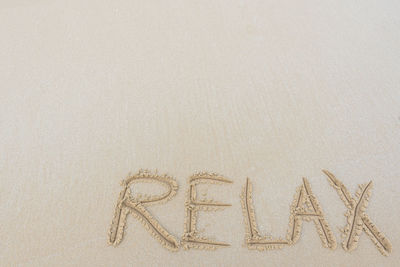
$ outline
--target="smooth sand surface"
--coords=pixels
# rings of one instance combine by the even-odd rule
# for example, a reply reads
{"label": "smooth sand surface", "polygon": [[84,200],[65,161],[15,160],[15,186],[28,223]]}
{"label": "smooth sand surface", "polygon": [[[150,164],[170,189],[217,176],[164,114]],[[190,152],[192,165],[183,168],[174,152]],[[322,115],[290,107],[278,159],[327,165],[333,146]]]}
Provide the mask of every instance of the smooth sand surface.
{"label": "smooth sand surface", "polygon": [[[43,266],[398,266],[400,257],[400,1],[331,1],[273,1],[215,0],[195,1],[181,0],[153,1],[1,0],[0,5],[0,266]],[[200,186],[198,196],[233,204],[222,211],[199,213],[197,226],[202,235],[232,245],[215,251],[183,250],[171,252],[160,245],[135,218],[129,215],[124,239],[118,247],[108,246],[108,233],[121,188],[120,182],[130,173],[136,173],[141,167],[174,176],[179,186],[176,196],[166,203],[147,207],[161,225],[180,240],[184,232],[185,202],[189,176],[198,171],[216,172],[232,180],[233,184]],[[303,177],[307,178],[338,243],[337,250],[324,249],[313,223],[304,223],[302,234],[296,245],[278,250],[258,252],[244,246],[245,231],[240,194],[248,176],[252,180],[254,205],[260,233],[286,237],[293,196]],[[373,181],[372,193],[366,213],[392,243],[393,251],[389,257],[382,256],[365,233],[361,234],[357,249],[350,253],[343,251],[339,229],[344,227],[346,207],[328,181],[321,169],[332,171],[354,195],[358,185]],[[161,188],[154,189],[142,186],[151,193]]]}

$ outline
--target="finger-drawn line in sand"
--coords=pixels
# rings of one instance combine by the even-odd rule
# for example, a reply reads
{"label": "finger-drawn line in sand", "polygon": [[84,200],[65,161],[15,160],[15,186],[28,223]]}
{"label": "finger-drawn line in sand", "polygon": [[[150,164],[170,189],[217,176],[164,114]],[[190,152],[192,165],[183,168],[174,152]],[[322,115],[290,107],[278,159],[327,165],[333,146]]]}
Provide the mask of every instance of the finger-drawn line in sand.
{"label": "finger-drawn line in sand", "polygon": [[338,194],[344,203],[348,210],[345,214],[347,218],[347,223],[343,230],[341,229],[344,239],[341,246],[347,251],[352,251],[357,247],[360,236],[363,230],[369,237],[382,255],[388,256],[392,250],[392,246],[389,240],[385,236],[373,223],[365,212],[367,207],[372,188],[372,180],[367,184],[359,185],[359,186],[354,199],[343,183],[338,180],[333,174],[326,170],[322,170],[327,176],[331,186],[335,188]]}
{"label": "finger-drawn line in sand", "polygon": [[[213,249],[230,246],[230,244],[214,241],[200,235],[196,227],[199,211],[215,211],[232,205],[212,200],[198,199],[196,187],[200,184],[215,184],[220,185],[232,183],[232,181],[216,173],[200,172],[193,175],[189,178],[189,188],[185,205],[185,214],[184,231],[181,242],[167,231],[153,216],[146,208],[147,206],[164,203],[170,200],[176,195],[178,188],[176,181],[168,175],[161,175],[145,170],[140,170],[137,174],[128,176],[121,184],[123,188],[120,193],[115,210],[114,215],[108,235],[108,242],[115,246],[119,245],[123,238],[128,214],[131,214],[140,221],[151,234],[166,248],[172,251],[177,251],[181,245],[186,249],[196,248],[201,249]],[[297,189],[290,207],[289,225],[285,239],[281,238],[274,238],[270,235],[262,236],[258,230],[252,196],[253,186],[248,177],[241,193],[241,202],[245,225],[245,243],[249,249],[266,250],[279,249],[285,246],[294,245],[300,238],[303,221],[313,221],[323,246],[334,250],[337,246],[335,238],[327,222],[316,196],[312,192],[310,184],[306,178],[302,178],[302,184]],[[347,208],[345,228],[341,230],[343,239],[342,246],[347,251],[353,251],[358,245],[360,234],[364,231],[373,242],[382,255],[388,256],[392,250],[392,246],[390,242],[365,213],[372,190],[372,181],[366,184],[360,185],[354,197],[350,193],[344,185],[330,171],[322,170],[327,176],[331,186],[335,189]],[[152,182],[161,184],[167,189],[164,193],[150,196],[132,195],[131,188],[135,183]]]}
{"label": "finger-drawn line in sand", "polygon": [[265,250],[278,249],[288,244],[288,241],[280,238],[275,239],[270,236],[261,236],[258,229],[256,220],[255,215],[255,210],[253,205],[252,194],[252,185],[249,178],[247,178],[245,186],[243,188],[241,196],[242,209],[244,216],[244,220],[246,228],[246,236],[245,241],[249,249]]}
{"label": "finger-drawn line in sand", "polygon": [[185,215],[184,232],[181,243],[185,249],[195,248],[200,249],[208,249],[212,250],[221,247],[226,247],[230,246],[229,244],[215,241],[200,236],[196,228],[197,216],[199,211],[215,211],[232,205],[211,200],[198,200],[196,197],[196,185],[201,184],[218,184],[218,185],[231,183],[233,182],[224,177],[215,173],[200,172],[193,175],[189,178],[189,189],[187,193],[187,199],[185,203]]}
{"label": "finger-drawn line in sand", "polygon": [[281,248],[285,245],[294,245],[298,240],[300,236],[302,225],[302,221],[314,221],[318,233],[322,242],[323,246],[332,249],[336,249],[336,240],[324,216],[316,197],[312,193],[310,185],[307,179],[303,178],[303,184],[297,188],[290,210],[290,215],[288,232],[285,240],[281,238],[276,239],[270,236],[260,236],[256,221],[254,207],[252,201],[252,185],[248,177],[246,183],[242,191],[241,198],[242,208],[245,220],[246,230],[246,237],[245,241],[249,249],[268,250]]}
{"label": "finger-drawn line in sand", "polygon": [[[130,176],[121,183],[123,187],[116,205],[115,212],[109,232],[109,243],[116,246],[122,241],[124,234],[127,216],[130,213],[142,223],[145,227],[163,246],[172,251],[177,251],[179,248],[179,241],[167,231],[149,212],[145,207],[151,205],[165,203],[174,197],[178,189],[178,186],[175,180],[171,177],[167,175],[159,175],[146,170],[140,170],[137,174]],[[141,182],[155,182],[160,183],[166,187],[168,191],[162,195],[158,195],[142,197],[141,196],[133,197],[130,186]]]}

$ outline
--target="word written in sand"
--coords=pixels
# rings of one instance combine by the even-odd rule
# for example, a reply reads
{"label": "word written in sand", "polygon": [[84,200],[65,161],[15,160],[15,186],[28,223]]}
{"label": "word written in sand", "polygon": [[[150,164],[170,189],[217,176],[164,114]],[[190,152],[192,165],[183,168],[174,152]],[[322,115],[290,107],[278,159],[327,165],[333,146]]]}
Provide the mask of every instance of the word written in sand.
{"label": "word written in sand", "polygon": [[[196,228],[198,213],[220,210],[232,205],[228,203],[223,203],[212,200],[201,200],[196,197],[196,187],[200,184],[209,184],[224,185],[231,184],[232,181],[216,173],[200,172],[193,175],[189,178],[189,187],[185,204],[185,211],[184,232],[180,241],[166,230],[153,216],[146,207],[167,202],[175,196],[178,190],[178,184],[172,176],[155,174],[147,170],[141,170],[136,174],[130,176],[121,182],[123,187],[118,199],[109,233],[109,243],[116,246],[123,240],[128,213],[131,214],[141,222],[150,233],[163,246],[172,251],[178,251],[180,247],[187,249],[207,249],[211,250],[231,246],[227,243],[210,239],[200,235]],[[252,183],[248,177],[241,193],[241,201],[246,233],[245,238],[245,243],[248,249],[263,250],[272,250],[294,245],[300,238],[303,222],[313,222],[323,247],[335,250],[337,243],[317,198],[311,190],[311,186],[307,179],[303,178],[300,185],[297,189],[290,207],[289,223],[286,238],[276,238],[269,236],[263,236],[258,229],[252,197]],[[331,185],[335,189],[347,208],[346,217],[346,224],[342,230],[342,246],[345,251],[352,251],[357,247],[360,235],[365,232],[372,241],[381,254],[386,256],[391,253],[392,247],[390,242],[371,220],[366,213],[367,206],[372,188],[372,182],[360,185],[354,197],[341,182],[330,172],[323,170]],[[149,196],[133,195],[131,191],[131,185],[145,182],[152,182],[162,184],[167,190],[164,194]]]}

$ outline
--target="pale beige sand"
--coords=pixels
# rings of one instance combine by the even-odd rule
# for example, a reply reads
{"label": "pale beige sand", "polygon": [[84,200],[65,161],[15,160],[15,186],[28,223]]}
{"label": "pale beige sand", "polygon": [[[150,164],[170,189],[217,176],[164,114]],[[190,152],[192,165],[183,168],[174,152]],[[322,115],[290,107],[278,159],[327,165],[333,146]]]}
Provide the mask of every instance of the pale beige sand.
{"label": "pale beige sand", "polygon": [[[0,266],[348,266],[397,266],[400,259],[400,54],[400,2],[396,0],[378,1],[277,1],[179,0],[155,1],[1,0],[0,5]],[[214,212],[199,212],[196,227],[201,237],[231,245],[212,251],[180,248],[176,253],[164,248],[132,214],[128,214],[124,238],[118,246],[110,246],[108,233],[122,187],[120,183],[129,173],[136,174],[140,168],[166,173],[177,181],[176,195],[166,203],[145,207],[170,235],[181,241],[185,228],[185,206],[190,176],[199,171],[215,172],[230,180],[232,184],[198,186],[198,199],[210,199],[232,205]],[[305,176],[338,245],[335,250],[325,248],[314,222],[304,223],[298,241],[291,246],[266,251],[250,250],[245,243],[246,231],[240,196],[248,176],[253,186],[252,198],[259,234],[286,239],[293,196]],[[358,187],[373,182],[373,188],[362,188],[371,193],[365,214],[390,241],[393,250],[389,256],[383,256],[366,233],[363,212],[341,200],[337,187],[329,181],[322,169],[332,172],[354,198]],[[343,214],[354,209],[350,219],[359,222],[349,238],[342,238],[339,229],[351,224]],[[166,192],[160,184],[155,190],[140,184],[151,195]],[[354,245],[355,235],[359,235],[356,249],[348,252]]]}

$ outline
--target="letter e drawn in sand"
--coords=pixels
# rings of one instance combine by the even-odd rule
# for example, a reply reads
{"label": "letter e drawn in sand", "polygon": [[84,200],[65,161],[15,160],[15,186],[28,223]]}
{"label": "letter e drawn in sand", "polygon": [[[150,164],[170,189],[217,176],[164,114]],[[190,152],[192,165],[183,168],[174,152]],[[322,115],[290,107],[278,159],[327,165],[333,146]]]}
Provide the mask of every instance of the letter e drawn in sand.
{"label": "letter e drawn in sand", "polygon": [[187,199],[185,203],[185,214],[184,233],[182,239],[182,246],[186,249],[190,249],[192,248],[213,250],[220,247],[227,247],[231,245],[224,243],[215,241],[199,236],[196,227],[198,211],[213,211],[225,208],[231,206],[231,204],[222,203],[212,200],[198,200],[196,197],[196,185],[201,184],[225,184],[233,182],[222,176],[215,173],[200,172],[193,175],[189,178],[189,189],[187,193]]}

